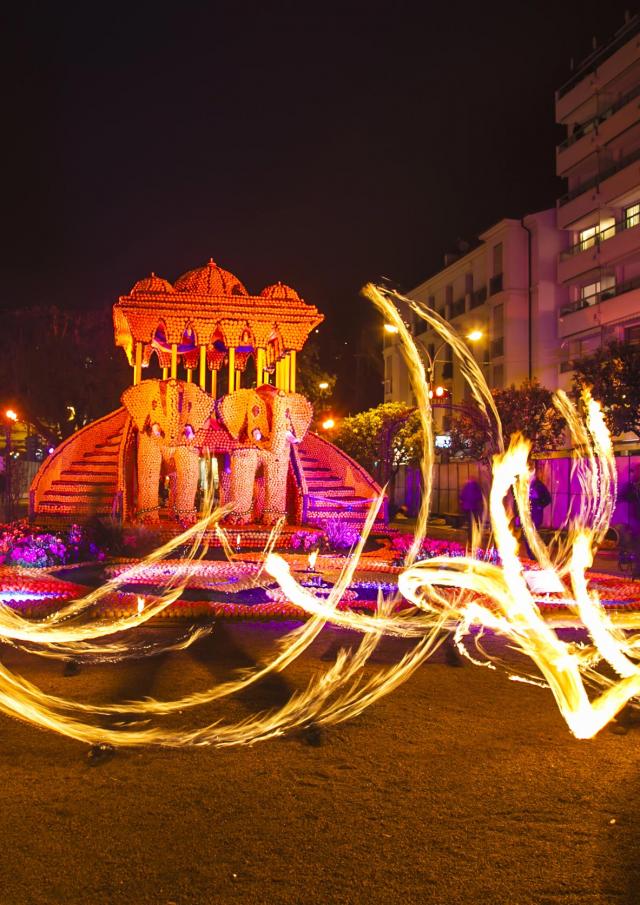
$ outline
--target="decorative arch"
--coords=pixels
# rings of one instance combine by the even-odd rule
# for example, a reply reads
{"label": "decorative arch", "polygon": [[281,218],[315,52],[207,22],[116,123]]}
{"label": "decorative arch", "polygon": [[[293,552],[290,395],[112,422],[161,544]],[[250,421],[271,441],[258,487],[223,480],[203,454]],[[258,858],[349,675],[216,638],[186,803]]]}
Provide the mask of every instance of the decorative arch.
{"label": "decorative arch", "polygon": [[188,322],[184,329],[181,341],[178,347],[179,354],[189,354],[197,350],[197,335],[192,322]]}
{"label": "decorative arch", "polygon": [[284,346],[281,334],[277,326],[275,326],[268,340],[266,350],[266,366],[268,370],[272,370],[275,366],[276,361],[280,359],[284,352]]}

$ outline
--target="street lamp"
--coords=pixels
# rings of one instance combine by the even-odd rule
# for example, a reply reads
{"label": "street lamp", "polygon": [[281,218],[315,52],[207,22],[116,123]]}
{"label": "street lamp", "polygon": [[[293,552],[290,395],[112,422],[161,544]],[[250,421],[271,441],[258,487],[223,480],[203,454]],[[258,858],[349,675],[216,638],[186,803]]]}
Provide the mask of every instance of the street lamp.
{"label": "street lamp", "polygon": [[384,325],[384,329],[387,333],[392,334],[396,334],[400,331],[398,327],[394,325],[389,323],[385,323]]}
{"label": "street lamp", "polygon": [[[431,389],[435,379],[435,367],[441,353],[449,344],[447,340],[443,340],[436,349],[433,355],[430,354],[424,342],[417,337],[413,337],[419,345],[425,357],[427,364],[427,382]],[[469,341],[473,343],[477,342],[484,337],[484,332],[476,328],[467,333],[465,338]],[[443,388],[436,388],[436,394],[440,396],[444,393],[438,393],[437,390]]]}
{"label": "street lamp", "polygon": [[318,384],[318,388],[321,390],[327,390],[329,387],[329,383],[326,381],[322,381]]}
{"label": "street lamp", "polygon": [[18,415],[13,409],[8,408],[4,413],[5,447],[5,484],[4,489],[5,511],[5,517],[7,521],[11,521],[13,513],[12,511],[11,464],[12,440],[11,435],[12,425],[18,421]]}
{"label": "street lamp", "polygon": [[433,355],[431,355],[423,341],[416,337],[414,337],[415,340],[419,345],[427,363],[427,382],[431,392],[435,377],[435,367],[441,352],[450,344],[445,340],[443,340],[436,349]]}
{"label": "street lamp", "polygon": [[322,428],[325,430],[329,430],[335,427],[335,422],[333,418],[327,418],[322,423]]}

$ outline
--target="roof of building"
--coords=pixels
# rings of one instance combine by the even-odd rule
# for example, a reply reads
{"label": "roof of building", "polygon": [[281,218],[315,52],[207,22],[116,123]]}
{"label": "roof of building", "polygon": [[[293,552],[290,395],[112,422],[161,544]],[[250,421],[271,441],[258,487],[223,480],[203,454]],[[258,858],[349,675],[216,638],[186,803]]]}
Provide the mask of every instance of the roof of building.
{"label": "roof of building", "polygon": [[260,292],[260,297],[276,300],[285,301],[293,300],[294,301],[301,301],[300,297],[296,290],[289,286],[280,282],[266,287]]}
{"label": "roof of building", "polygon": [[175,291],[207,296],[237,295],[248,296],[247,290],[238,278],[230,272],[225,270],[216,264],[211,257],[206,265],[189,271],[178,278],[175,283]]}
{"label": "roof of building", "polygon": [[158,276],[153,272],[148,276],[136,282],[130,291],[130,295],[137,295],[143,293],[174,293],[175,289],[170,282]]}
{"label": "roof of building", "polygon": [[293,288],[280,282],[268,286],[258,295],[250,295],[236,276],[220,267],[211,259],[207,264],[183,274],[174,285],[154,274],[136,283],[129,294],[120,297],[114,306],[113,313],[116,345],[123,347],[131,362],[136,341],[144,344],[143,355],[147,355],[160,325],[167,344],[181,345],[186,331],[193,331],[195,345],[211,345],[214,341],[218,350],[222,342],[226,348],[250,347],[267,349],[271,358],[279,358],[290,350],[301,350],[310,332],[325,319],[314,305],[307,304]]}

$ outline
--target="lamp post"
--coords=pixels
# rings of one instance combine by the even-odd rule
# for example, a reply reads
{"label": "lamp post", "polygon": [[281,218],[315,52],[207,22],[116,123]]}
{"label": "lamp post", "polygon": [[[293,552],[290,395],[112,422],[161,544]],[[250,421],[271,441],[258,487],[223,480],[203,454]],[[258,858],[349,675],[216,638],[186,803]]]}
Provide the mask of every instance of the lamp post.
{"label": "lamp post", "polygon": [[[442,350],[450,344],[444,339],[435,350],[433,354],[430,354],[424,342],[417,337],[413,337],[419,346],[426,360],[427,366],[427,380],[432,396],[435,388],[435,395],[443,395],[437,392],[441,387],[434,387],[435,377],[435,367]],[[478,342],[484,337],[484,333],[479,329],[472,329],[465,337],[469,342],[474,343]]]}
{"label": "lamp post", "polygon": [[13,424],[17,422],[18,418],[17,414],[14,410],[9,408],[4,413],[5,447],[5,487],[4,491],[5,503],[5,519],[11,522],[13,515],[11,477],[11,463],[12,441],[11,433]]}

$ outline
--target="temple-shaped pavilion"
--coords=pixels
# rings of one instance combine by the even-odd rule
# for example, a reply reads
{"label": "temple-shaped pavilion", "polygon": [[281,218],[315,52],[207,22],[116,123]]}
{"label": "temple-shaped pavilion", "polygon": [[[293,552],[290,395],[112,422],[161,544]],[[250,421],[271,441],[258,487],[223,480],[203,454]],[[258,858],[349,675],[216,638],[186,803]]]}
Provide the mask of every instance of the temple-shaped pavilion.
{"label": "temple-shaped pavilion", "polygon": [[153,354],[157,355],[164,379],[182,377],[188,382],[196,381],[215,398],[222,392],[219,376],[225,371],[224,393],[240,389],[249,358],[254,356],[257,385],[272,383],[280,389],[296,391],[296,357],[313,329],[325,319],[316,307],[305,303],[294,289],[281,283],[268,286],[256,296],[250,295],[239,279],[210,260],[206,266],[185,273],[174,284],[154,274],[137,282],[128,295],[120,297],[113,310],[116,345],[124,348],[133,370],[133,384],[140,382]]}
{"label": "temple-shaped pavilion", "polygon": [[[115,343],[122,347],[133,370],[132,385],[141,385],[152,375],[164,395],[174,386],[186,397],[204,393],[211,401],[212,418],[198,436],[211,455],[227,458],[239,444],[215,418],[216,407],[228,393],[268,384],[286,393],[296,393],[297,356],[312,331],[324,320],[316,307],[303,301],[294,289],[280,282],[266,287],[257,295],[250,295],[238,278],[212,261],[186,273],[172,283],[154,273],[136,283],[128,294],[120,297],[113,307]],[[51,523],[82,521],[98,515],[129,521],[139,518],[136,463],[140,428],[124,406],[76,432],[57,447],[41,467],[30,489],[30,518]],[[301,442],[291,447],[287,483],[286,512],[290,523],[320,525],[337,520],[361,526],[371,502],[380,494],[380,488],[361,466],[323,437],[308,431]],[[185,385],[196,385],[188,392]]]}

